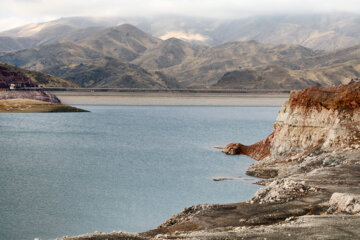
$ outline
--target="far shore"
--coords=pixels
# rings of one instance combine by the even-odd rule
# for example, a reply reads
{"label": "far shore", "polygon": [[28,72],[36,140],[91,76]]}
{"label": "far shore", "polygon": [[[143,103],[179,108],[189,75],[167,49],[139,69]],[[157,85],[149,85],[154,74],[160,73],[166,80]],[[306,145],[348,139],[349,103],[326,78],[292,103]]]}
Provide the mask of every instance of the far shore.
{"label": "far shore", "polygon": [[282,106],[289,97],[289,93],[193,93],[177,92],[173,93],[167,92],[86,92],[64,91],[51,92],[54,94],[60,99],[63,104],[80,105],[106,105],[145,106],[154,106],[158,105],[171,106],[269,106]]}

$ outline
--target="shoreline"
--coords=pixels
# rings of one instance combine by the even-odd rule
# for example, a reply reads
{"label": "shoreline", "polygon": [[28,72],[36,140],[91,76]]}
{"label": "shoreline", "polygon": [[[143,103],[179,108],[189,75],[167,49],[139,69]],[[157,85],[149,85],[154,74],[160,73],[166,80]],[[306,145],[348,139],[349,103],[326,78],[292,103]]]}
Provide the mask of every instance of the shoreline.
{"label": "shoreline", "polygon": [[51,92],[54,94],[60,99],[63,104],[76,105],[96,105],[143,106],[245,106],[253,107],[257,106],[262,107],[280,107],[288,100],[289,94],[287,93],[188,93],[150,92],[85,92],[63,91],[56,92]]}
{"label": "shoreline", "polygon": [[[73,240],[86,239],[90,240],[119,239],[185,239],[193,240],[204,239],[298,239],[359,239],[360,233],[359,223],[360,219],[360,124],[360,83],[321,88],[315,87],[292,93],[289,99],[281,109],[273,126],[274,131],[266,138],[249,146],[238,143],[229,143],[221,151],[229,155],[246,155],[258,161],[249,167],[245,174],[261,178],[257,183],[264,185],[247,201],[228,204],[205,204],[193,205],[174,215],[156,228],[145,232],[132,234],[120,232],[106,233],[98,233],[62,239]],[[231,180],[228,178],[216,178],[215,180]]]}
{"label": "shoreline", "polygon": [[[360,180],[360,167],[358,163],[359,149],[351,149],[329,152],[323,152],[316,156],[311,153],[305,157],[310,163],[327,160],[331,156],[339,159],[336,167],[332,166],[316,168],[312,171],[278,178],[262,178],[261,182],[264,187],[260,189],[251,198],[246,201],[229,204],[200,204],[186,208],[181,212],[174,215],[157,228],[144,232],[125,232],[121,231],[88,233],[76,236],[65,236],[56,240],[149,240],[162,239],[175,240],[186,239],[190,240],[251,239],[290,239],[298,240],[329,239],[358,239],[360,232],[359,226],[360,220],[360,212],[351,212],[355,209],[349,207],[358,204],[360,190],[359,186]],[[279,199],[272,200],[271,196],[278,196]],[[340,163],[345,159],[346,164]]]}
{"label": "shoreline", "polygon": [[31,99],[7,99],[3,100],[0,100],[0,113],[52,113],[59,112],[57,113],[64,112],[87,112],[89,111],[85,110],[71,106],[66,105],[58,103],[55,103],[37,100]]}

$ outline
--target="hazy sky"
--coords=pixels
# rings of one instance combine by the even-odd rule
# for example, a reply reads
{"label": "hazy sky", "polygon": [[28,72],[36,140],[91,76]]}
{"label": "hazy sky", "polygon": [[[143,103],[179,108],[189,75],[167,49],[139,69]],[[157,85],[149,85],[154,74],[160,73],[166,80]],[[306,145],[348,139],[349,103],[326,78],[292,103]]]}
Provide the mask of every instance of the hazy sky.
{"label": "hazy sky", "polygon": [[244,16],[285,13],[299,13],[332,12],[336,11],[347,12],[360,13],[360,0],[0,0],[0,31],[29,23],[46,21],[69,16],[149,16],[163,14],[171,14],[223,18],[236,18]]}

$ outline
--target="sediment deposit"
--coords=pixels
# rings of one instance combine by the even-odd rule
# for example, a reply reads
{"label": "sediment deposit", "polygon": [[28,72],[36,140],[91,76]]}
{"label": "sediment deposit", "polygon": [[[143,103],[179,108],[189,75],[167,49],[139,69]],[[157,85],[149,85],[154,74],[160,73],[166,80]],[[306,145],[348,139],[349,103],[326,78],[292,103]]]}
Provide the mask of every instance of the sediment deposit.
{"label": "sediment deposit", "polygon": [[34,113],[57,112],[88,112],[88,111],[74,107],[58,103],[54,103],[45,101],[34,100],[30,99],[9,99],[7,100],[0,100],[0,113]]}

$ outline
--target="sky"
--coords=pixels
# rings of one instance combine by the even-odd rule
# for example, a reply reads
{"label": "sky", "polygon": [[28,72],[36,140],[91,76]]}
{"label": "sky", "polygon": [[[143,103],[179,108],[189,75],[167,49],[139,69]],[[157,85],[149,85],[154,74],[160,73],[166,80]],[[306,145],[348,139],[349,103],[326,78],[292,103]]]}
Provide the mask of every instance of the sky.
{"label": "sky", "polygon": [[115,16],[124,17],[137,16],[144,17],[160,15],[170,15],[174,14],[179,15],[219,18],[237,18],[258,15],[281,14],[341,12],[360,13],[360,0],[0,0],[0,31],[31,23],[42,22],[53,20],[63,17],[80,16]]}

